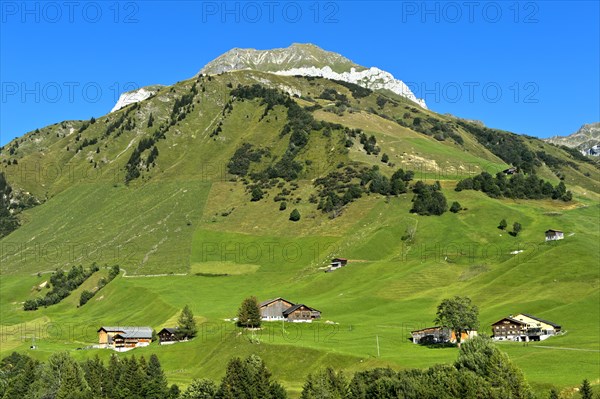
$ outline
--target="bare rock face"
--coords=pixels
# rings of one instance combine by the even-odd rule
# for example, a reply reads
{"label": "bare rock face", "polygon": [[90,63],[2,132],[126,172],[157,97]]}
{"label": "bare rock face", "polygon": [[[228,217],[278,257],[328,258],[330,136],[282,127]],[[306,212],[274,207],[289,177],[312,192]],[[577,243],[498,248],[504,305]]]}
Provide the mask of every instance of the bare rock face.
{"label": "bare rock face", "polygon": [[578,131],[568,136],[555,136],[545,139],[545,141],[555,144],[579,149],[583,155],[600,156],[600,122],[588,124],[583,124]]}
{"label": "bare rock face", "polygon": [[367,68],[357,64],[337,53],[326,51],[312,44],[293,44],[287,48],[268,50],[244,49],[234,48],[207,64],[199,73],[204,74],[216,74],[236,70],[255,70],[282,75],[290,75],[313,76],[344,81],[374,90],[389,90],[414,102],[423,108],[427,108],[424,100],[418,99],[405,83],[398,79],[388,72],[375,67]]}
{"label": "bare rock face", "polygon": [[162,86],[158,85],[143,87],[139,89],[127,92],[121,94],[117,102],[110,112],[114,112],[128,105],[145,100],[158,92]]}

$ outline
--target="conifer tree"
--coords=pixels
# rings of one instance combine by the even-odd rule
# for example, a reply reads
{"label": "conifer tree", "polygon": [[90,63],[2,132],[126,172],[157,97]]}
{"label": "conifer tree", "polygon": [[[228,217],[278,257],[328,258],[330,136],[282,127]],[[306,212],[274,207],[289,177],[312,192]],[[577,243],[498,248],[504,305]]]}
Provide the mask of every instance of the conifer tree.
{"label": "conifer tree", "polygon": [[146,368],[146,387],[144,390],[145,398],[150,399],[164,399],[168,392],[168,386],[166,378],[158,358],[155,354],[152,354]]}
{"label": "conifer tree", "polygon": [[191,310],[187,304],[183,309],[181,314],[178,320],[178,328],[176,333],[177,339],[190,339],[195,337],[197,333],[197,329],[193,314]]}
{"label": "conifer tree", "polygon": [[248,328],[253,328],[260,327],[261,323],[261,317],[259,305],[256,297],[252,296],[253,297],[246,298],[242,303],[238,311],[238,325]]}
{"label": "conifer tree", "polygon": [[590,384],[588,380],[584,379],[580,388],[579,392],[581,396],[582,399],[592,399],[593,397],[592,389]]}

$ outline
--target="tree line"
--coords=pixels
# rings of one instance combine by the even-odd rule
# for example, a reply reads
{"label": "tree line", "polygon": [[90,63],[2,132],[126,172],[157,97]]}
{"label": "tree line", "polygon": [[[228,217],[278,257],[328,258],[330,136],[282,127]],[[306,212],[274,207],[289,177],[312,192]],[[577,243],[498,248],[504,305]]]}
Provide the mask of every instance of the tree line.
{"label": "tree line", "polygon": [[572,198],[572,193],[566,189],[564,182],[560,182],[555,186],[533,174],[525,176],[521,173],[517,173],[508,178],[504,173],[500,172],[493,176],[487,172],[484,172],[472,178],[467,178],[459,181],[455,189],[456,191],[469,190],[474,190],[481,191],[494,198],[499,198],[504,197],[516,199],[555,199],[569,202]]}
{"label": "tree line", "polygon": [[[15,352],[0,361],[0,398],[7,399],[261,399],[283,399],[288,397],[284,387],[274,379],[271,372],[260,357],[252,355],[244,359],[235,356],[227,363],[224,376],[219,382],[204,378],[192,380],[187,388],[181,390],[177,384],[169,385],[158,357],[154,353],[148,358],[113,354],[106,363],[96,357],[78,363],[66,352],[53,353],[46,362],[40,362],[26,355]],[[321,399],[325,398],[348,399],[439,399],[485,398],[490,399],[531,399],[535,398],[521,370],[487,338],[476,337],[467,341],[460,347],[457,359],[453,364],[440,364],[424,369],[405,369],[398,371],[387,368],[376,368],[358,372],[349,379],[343,372],[329,368],[310,373],[304,381],[301,399]],[[585,379],[577,396],[583,399],[593,399],[590,383]],[[557,390],[551,389],[548,398],[558,398]]]}
{"label": "tree line", "polygon": [[47,307],[58,303],[63,299],[70,295],[70,293],[86,281],[91,275],[99,270],[99,268],[95,263],[88,269],[84,269],[82,265],[74,266],[66,273],[60,269],[52,273],[50,277],[50,290],[45,296],[27,300],[24,302],[23,309],[27,311],[32,311],[36,310],[41,306]]}

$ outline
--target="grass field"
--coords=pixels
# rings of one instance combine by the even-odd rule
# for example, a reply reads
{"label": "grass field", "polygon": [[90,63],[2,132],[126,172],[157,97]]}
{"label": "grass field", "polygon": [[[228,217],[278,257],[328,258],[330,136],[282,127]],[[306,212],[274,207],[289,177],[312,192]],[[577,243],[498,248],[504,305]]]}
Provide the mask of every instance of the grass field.
{"label": "grass field", "polygon": [[[20,311],[20,303],[38,292],[31,288],[47,280],[47,275],[15,273],[2,276],[1,304],[3,325],[2,355],[16,349],[27,350],[34,333],[40,349],[29,354],[43,359],[55,350],[80,348],[94,343],[99,325],[149,325],[157,329],[175,324],[178,312],[189,303],[200,325],[200,336],[192,342],[133,351],[137,354],[159,353],[171,381],[184,384],[194,377],[218,378],[223,372],[222,361],[234,355],[257,353],[265,358],[277,377],[294,393],[300,390],[304,374],[328,364],[351,371],[382,365],[397,367],[426,367],[436,363],[453,361],[457,354],[454,348],[430,349],[409,343],[410,330],[432,325],[436,306],[442,298],[458,294],[471,296],[481,310],[481,335],[490,334],[489,324],[510,313],[527,312],[562,324],[567,334],[536,344],[505,343],[500,345],[523,370],[536,389],[575,387],[584,378],[594,379],[599,370],[599,285],[597,265],[598,233],[594,219],[600,208],[590,203],[561,209],[558,216],[555,202],[493,200],[478,192],[446,192],[450,200],[459,200],[467,210],[457,214],[447,213],[440,217],[420,217],[409,214],[410,195],[388,201],[368,197],[333,222],[341,228],[322,236],[327,230],[302,220],[288,227],[285,235],[264,235],[273,221],[260,218],[260,212],[232,213],[222,223],[209,221],[196,209],[191,244],[174,248],[187,255],[183,276],[116,278],[84,307],[76,308],[78,292],[56,306],[30,313]],[[323,312],[323,321],[307,325],[267,323],[259,333],[261,345],[250,344],[249,333],[239,330],[230,322],[243,298],[254,294],[261,300],[280,296],[315,307]],[[349,257],[350,265],[331,274],[318,269],[333,255]],[[500,218],[523,223],[523,232],[516,238],[495,228]],[[566,239],[549,245],[543,242],[543,232],[547,226],[563,229]],[[73,351],[78,358],[110,354],[106,350]],[[400,239],[408,227],[416,227],[415,239],[409,243]]]}
{"label": "grass field", "polygon": [[[189,303],[199,325],[199,336],[190,342],[161,347],[155,344],[120,356],[159,354],[170,382],[186,385],[195,377],[219,378],[229,357],[257,353],[296,398],[308,373],[328,365],[351,372],[378,366],[406,368],[453,362],[457,348],[426,348],[409,343],[410,331],[432,325],[438,302],[453,295],[468,295],[480,309],[480,335],[490,335],[490,324],[507,315],[525,312],[562,324],[565,334],[537,344],[500,343],[501,348],[523,369],[528,380],[539,393],[555,386],[570,393],[585,377],[600,385],[600,273],[599,188],[596,168],[579,162],[562,177],[575,196],[575,201],[493,199],[478,191],[453,191],[457,180],[484,171],[495,173],[507,166],[468,134],[462,147],[450,140],[440,142],[367,110],[376,108],[376,94],[351,101],[356,110],[340,116],[318,109],[314,117],[372,133],[394,166],[381,162],[381,155],[367,155],[358,142],[345,149],[341,132],[311,134],[297,158],[305,167],[299,179],[265,191],[264,199],[252,203],[246,185],[226,173],[228,160],[243,141],[272,150],[251,171],[273,162],[285,152],[289,139],[280,135],[287,113],[279,104],[263,118],[265,105],[257,101],[236,102],[230,114],[223,111],[230,97],[228,85],[262,83],[301,91],[305,97],[296,101],[307,106],[328,86],[352,96],[348,89],[322,79],[308,80],[245,71],[216,76],[202,82],[191,113],[169,129],[165,138],[156,144],[160,154],[155,166],[141,171],[141,177],[125,186],[122,172],[133,147],[150,131],[145,127],[151,111],[157,124],[167,121],[174,98],[189,92],[194,80],[177,83],[130,112],[137,126],[81,152],[72,151],[81,121],[44,128],[32,140],[22,142],[18,150],[19,164],[3,168],[12,183],[46,200],[44,204],[20,213],[21,227],[0,241],[0,357],[18,349],[42,360],[57,350],[68,350],[79,359],[110,356],[111,350],[83,349],[97,342],[96,330],[103,325],[147,325],[157,329],[174,325],[182,308]],[[365,195],[332,219],[309,201],[315,179],[352,162],[378,167],[388,177],[399,167],[416,171],[415,179],[440,180],[448,202],[457,201],[466,209],[434,218],[410,214],[412,193],[389,198],[374,194]],[[61,303],[35,312],[22,312],[22,302],[45,292],[37,289],[54,269],[95,263],[103,267],[119,264],[123,272],[81,308],[77,306],[82,289],[93,289],[108,269],[102,269]],[[280,296],[322,310],[322,320],[311,324],[267,323],[255,334],[236,328],[232,321],[242,300],[250,295],[262,300]],[[107,126],[127,109],[100,118],[83,133],[86,138],[101,137]],[[516,238],[497,228],[500,219],[521,223],[524,229]],[[322,271],[334,255],[350,259],[348,266],[329,274]],[[413,105],[400,101],[378,110],[399,117]],[[552,243],[544,242],[544,231],[551,228],[565,231],[565,240]],[[291,190],[286,210],[280,212],[275,197],[282,188]],[[560,150],[533,140],[526,144],[562,158]],[[539,173],[555,185],[559,178],[543,164]],[[40,180],[54,165],[63,165],[62,173]],[[289,221],[290,210],[297,208],[303,217],[297,222]],[[224,132],[215,137],[210,134],[221,121]],[[421,117],[451,118],[420,110]],[[260,344],[251,343],[251,333],[259,337]],[[22,176],[26,168],[40,174]],[[34,336],[38,350],[29,350]]]}

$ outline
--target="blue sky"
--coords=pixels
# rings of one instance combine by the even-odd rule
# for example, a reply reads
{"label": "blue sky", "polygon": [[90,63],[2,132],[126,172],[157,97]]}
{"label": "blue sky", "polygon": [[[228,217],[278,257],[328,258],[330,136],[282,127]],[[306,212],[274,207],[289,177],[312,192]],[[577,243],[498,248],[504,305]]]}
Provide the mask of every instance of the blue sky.
{"label": "blue sky", "polygon": [[97,118],[111,110],[120,92],[156,83],[171,84],[191,77],[208,62],[233,47],[273,48],[309,42],[339,53],[364,66],[378,66],[404,81],[435,111],[483,121],[488,126],[541,137],[575,132],[582,124],[600,121],[600,16],[599,2],[494,2],[478,1],[437,2],[403,1],[399,2],[313,1],[200,2],[116,1],[37,2],[1,1],[0,6],[0,107],[0,145],[33,129],[64,120]]}

